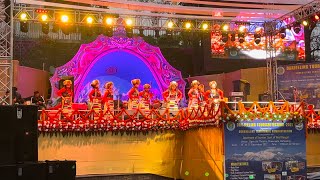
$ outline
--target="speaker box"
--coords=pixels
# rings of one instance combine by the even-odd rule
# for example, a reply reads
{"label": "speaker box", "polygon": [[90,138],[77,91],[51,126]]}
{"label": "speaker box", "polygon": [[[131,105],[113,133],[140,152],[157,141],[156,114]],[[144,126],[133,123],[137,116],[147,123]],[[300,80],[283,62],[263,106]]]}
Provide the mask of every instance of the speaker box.
{"label": "speaker box", "polygon": [[46,180],[47,176],[46,171],[46,163],[42,162],[33,162],[31,163],[26,163],[10,165],[4,165],[0,166],[0,175],[1,179],[6,180]]}
{"label": "speaker box", "polygon": [[250,83],[248,81],[244,80],[236,80],[234,81],[233,82],[234,92],[242,92],[246,95],[250,95]]}
{"label": "speaker box", "polygon": [[47,165],[47,180],[75,180],[76,174],[76,161],[46,161]]}
{"label": "speaker box", "polygon": [[38,142],[37,121],[37,117],[38,107],[30,105],[19,105],[15,106],[0,106],[0,115],[4,120],[1,122],[3,123],[0,127],[0,141],[1,145],[0,152],[0,160],[1,164],[13,164],[17,162],[38,161]]}

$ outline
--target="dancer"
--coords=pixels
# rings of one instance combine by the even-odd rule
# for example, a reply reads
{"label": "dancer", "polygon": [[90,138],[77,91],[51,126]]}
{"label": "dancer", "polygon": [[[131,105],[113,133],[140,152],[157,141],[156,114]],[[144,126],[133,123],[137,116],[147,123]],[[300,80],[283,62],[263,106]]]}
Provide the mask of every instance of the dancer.
{"label": "dancer", "polygon": [[106,89],[103,97],[104,109],[104,111],[108,110],[112,110],[113,112],[114,108],[114,97],[113,82],[107,82],[104,86],[105,90]]}
{"label": "dancer", "polygon": [[133,79],[131,82],[131,83],[133,87],[129,90],[128,95],[129,96],[128,107],[129,110],[134,109],[138,109],[139,97],[139,89],[138,91],[139,86],[141,83],[140,79]]}
{"label": "dancer", "polygon": [[191,88],[188,93],[189,100],[188,104],[188,108],[192,109],[193,108],[198,108],[199,106],[200,100],[199,102],[200,94],[198,89],[199,83],[200,85],[199,81],[195,80],[194,79],[191,83]]}
{"label": "dancer", "polygon": [[67,109],[71,108],[73,99],[72,100],[73,96],[73,91],[71,85],[72,85],[72,81],[70,80],[67,80],[63,81],[63,83],[64,87],[60,89],[57,93],[57,95],[61,97],[62,99],[62,107],[63,109]]}
{"label": "dancer", "polygon": [[164,91],[163,94],[164,101],[167,103],[167,108],[174,110],[178,110],[178,105],[180,101],[182,98],[182,94],[180,90],[176,88],[179,86],[178,85],[177,82],[173,81],[171,81],[168,90]]}
{"label": "dancer", "polygon": [[206,103],[205,100],[205,88],[203,84],[201,84],[198,86],[199,96],[199,103],[200,101],[199,105],[203,107],[203,105],[204,107]]}
{"label": "dancer", "polygon": [[223,91],[217,88],[217,85],[216,81],[211,81],[209,84],[209,85],[211,89],[207,91],[206,90],[205,97],[206,101],[209,106],[215,105],[214,106],[216,110],[217,105],[218,106],[219,106],[219,102],[223,100],[224,96],[223,98]]}
{"label": "dancer", "polygon": [[140,100],[139,105],[140,103],[140,109],[147,110],[151,109],[150,108],[151,102],[152,97],[153,99],[153,95],[151,91],[150,93],[151,85],[149,84],[144,84],[143,86],[144,90],[139,93]]}
{"label": "dancer", "polygon": [[91,84],[92,88],[92,89],[89,94],[90,104],[90,109],[97,110],[101,110],[101,103],[102,97],[99,87],[100,83],[99,80],[93,80]]}

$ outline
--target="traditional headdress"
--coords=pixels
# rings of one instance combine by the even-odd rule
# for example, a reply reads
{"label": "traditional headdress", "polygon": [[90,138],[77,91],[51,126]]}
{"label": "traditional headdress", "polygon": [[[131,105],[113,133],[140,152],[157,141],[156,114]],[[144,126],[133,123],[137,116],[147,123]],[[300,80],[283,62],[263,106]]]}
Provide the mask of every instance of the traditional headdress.
{"label": "traditional headdress", "polygon": [[149,84],[144,84],[143,87],[145,89],[150,89],[151,87],[151,85]]}
{"label": "traditional headdress", "polygon": [[63,85],[66,86],[67,85],[71,85],[72,83],[72,81],[70,80],[65,80],[64,82],[63,80]]}
{"label": "traditional headdress", "polygon": [[113,84],[113,82],[109,81],[111,82],[106,82],[104,86],[105,89],[109,89]]}
{"label": "traditional headdress", "polygon": [[217,82],[216,81],[213,81],[209,82],[209,86],[211,87],[214,83],[217,87]]}
{"label": "traditional headdress", "polygon": [[176,86],[177,88],[178,84],[176,81],[171,81],[169,87],[171,90],[172,86]]}
{"label": "traditional headdress", "polygon": [[94,87],[98,85],[100,83],[99,80],[93,80],[91,84],[92,87]]}
{"label": "traditional headdress", "polygon": [[192,87],[197,84],[198,86],[200,84],[199,81],[195,80],[194,79],[191,83],[191,85]]}
{"label": "traditional headdress", "polygon": [[133,79],[131,82],[132,85],[140,84],[141,83],[140,79]]}

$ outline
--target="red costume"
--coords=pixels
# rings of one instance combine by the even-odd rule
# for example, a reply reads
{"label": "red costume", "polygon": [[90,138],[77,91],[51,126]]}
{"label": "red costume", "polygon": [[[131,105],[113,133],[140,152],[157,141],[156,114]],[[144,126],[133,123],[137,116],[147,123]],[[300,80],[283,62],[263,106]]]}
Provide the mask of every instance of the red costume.
{"label": "red costume", "polygon": [[57,95],[61,97],[62,98],[61,107],[64,109],[70,109],[72,105],[73,91],[71,87],[72,83],[72,81],[70,80],[65,80],[63,83],[64,87],[60,89],[57,93]]}
{"label": "red costume", "polygon": [[189,90],[188,95],[189,99],[188,108],[198,108],[200,101],[200,94],[198,89],[198,85],[200,84],[197,80],[193,80],[195,81],[192,81],[191,86],[192,88]]}
{"label": "red costume", "polygon": [[105,88],[106,90],[103,97],[104,109],[105,110],[109,109],[112,110],[114,109],[114,102],[113,97],[114,99],[113,83],[112,82],[108,82],[105,84]]}
{"label": "red costume", "polygon": [[168,102],[171,100],[176,100],[180,101],[182,98],[182,93],[181,91],[177,89],[173,90],[169,90],[169,89],[165,91],[164,90],[163,94],[162,94],[165,101]]}
{"label": "red costume", "polygon": [[138,100],[139,102],[139,93],[138,88],[141,82],[140,79],[133,79],[131,82],[131,83],[133,87],[129,90],[128,94],[129,98],[128,105],[128,109],[138,109],[139,104]]}
{"label": "red costume", "polygon": [[100,92],[99,88],[95,88],[91,90],[89,94],[89,98],[92,103],[93,101],[93,99],[97,99],[101,100],[102,95],[101,94],[101,90]]}
{"label": "red costume", "polygon": [[153,97],[153,94],[150,92],[145,91],[141,91],[139,94],[139,96],[141,99],[141,100],[150,102]]}
{"label": "red costume", "polygon": [[73,92],[71,88],[68,88],[64,87],[60,89],[57,93],[58,96],[63,97],[73,97]]}
{"label": "red costume", "polygon": [[139,93],[138,88],[134,87],[133,87],[129,90],[128,94],[129,98],[129,100],[136,100],[136,102],[139,98]]}
{"label": "red costume", "polygon": [[105,92],[103,97],[103,101],[104,103],[109,101],[112,100],[113,102],[114,95],[113,94],[113,90],[109,89],[108,88]]}
{"label": "red costume", "polygon": [[217,88],[215,91],[211,89],[212,90],[207,90],[204,95],[205,99],[207,102],[211,99],[218,99],[223,100],[224,96],[224,95],[223,91]]}

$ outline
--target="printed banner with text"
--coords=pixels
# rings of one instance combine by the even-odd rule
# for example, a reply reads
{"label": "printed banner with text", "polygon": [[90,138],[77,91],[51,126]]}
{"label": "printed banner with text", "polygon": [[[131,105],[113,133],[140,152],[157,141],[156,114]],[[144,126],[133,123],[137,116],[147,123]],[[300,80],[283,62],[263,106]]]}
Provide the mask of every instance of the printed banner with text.
{"label": "printed banner with text", "polygon": [[224,126],[225,144],[225,179],[230,180],[246,180],[250,179],[267,180],[306,180],[306,145],[305,128],[303,123],[293,123],[292,121],[280,122],[272,122],[264,120],[256,120],[248,122],[229,122]]}

